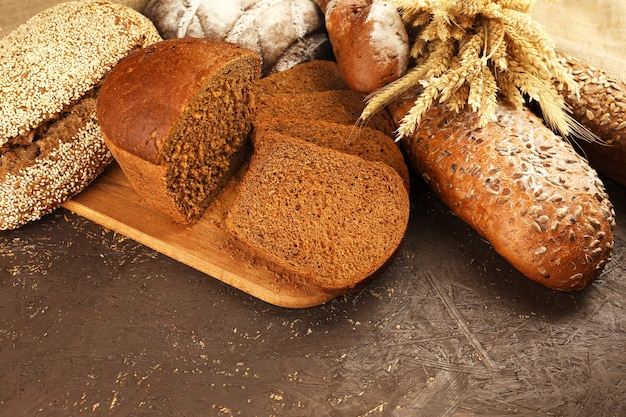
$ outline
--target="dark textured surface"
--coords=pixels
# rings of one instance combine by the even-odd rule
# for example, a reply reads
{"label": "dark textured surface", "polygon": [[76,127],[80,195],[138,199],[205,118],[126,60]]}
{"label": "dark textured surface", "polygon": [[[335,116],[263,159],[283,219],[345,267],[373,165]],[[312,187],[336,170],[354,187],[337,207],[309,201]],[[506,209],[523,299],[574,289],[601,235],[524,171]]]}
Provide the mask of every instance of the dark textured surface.
{"label": "dark textured surface", "polygon": [[556,293],[524,278],[493,252],[487,243],[451,214],[419,180],[413,182],[411,223],[406,240],[386,270],[362,290],[315,308],[292,310],[269,305],[93,223],[62,210],[21,229],[0,233],[0,416],[138,415],[163,416],[510,416],[626,416],[626,345],[625,284],[626,190],[607,181],[608,190],[617,211],[615,256],[597,283],[581,293]]}

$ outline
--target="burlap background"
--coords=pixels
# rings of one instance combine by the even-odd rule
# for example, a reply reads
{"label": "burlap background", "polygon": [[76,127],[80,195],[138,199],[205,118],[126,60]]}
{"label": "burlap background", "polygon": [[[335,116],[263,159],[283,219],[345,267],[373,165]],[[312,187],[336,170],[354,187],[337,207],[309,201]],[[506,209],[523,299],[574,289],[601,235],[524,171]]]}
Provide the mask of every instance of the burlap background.
{"label": "burlap background", "polygon": [[[538,0],[534,7],[533,16],[540,22],[555,41],[562,52],[572,55],[594,66],[604,69],[613,75],[626,81],[626,0],[563,0],[556,2],[545,0]],[[58,3],[63,0],[0,0],[0,36],[24,21],[29,17],[45,8]],[[117,0],[141,10],[149,0]]]}
{"label": "burlap background", "polygon": [[533,17],[543,25],[546,30],[556,42],[560,51],[573,56],[596,67],[604,70],[626,82],[626,0],[562,0],[558,2],[552,2],[545,0],[538,0],[534,7]]}

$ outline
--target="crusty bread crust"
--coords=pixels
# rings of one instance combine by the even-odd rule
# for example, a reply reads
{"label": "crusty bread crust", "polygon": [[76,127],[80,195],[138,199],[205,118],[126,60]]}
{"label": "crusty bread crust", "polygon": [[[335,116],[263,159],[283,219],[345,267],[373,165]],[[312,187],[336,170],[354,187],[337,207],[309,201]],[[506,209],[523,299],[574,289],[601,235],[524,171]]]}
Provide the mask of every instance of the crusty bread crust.
{"label": "crusty bread crust", "polygon": [[176,223],[187,226],[195,223],[230,178],[241,166],[255,110],[252,92],[254,84],[260,75],[260,57],[254,52],[227,42],[193,38],[165,40],[137,51],[119,63],[103,83],[99,93],[97,113],[107,143],[135,190],[147,204],[171,218]]}
{"label": "crusty bread crust", "polygon": [[[413,167],[421,174],[439,196],[456,214],[490,242],[494,249],[527,277],[552,289],[567,291],[584,289],[598,276],[610,258],[613,248],[614,212],[603,185],[596,173],[572,147],[546,127],[540,119],[528,110],[518,110],[508,103],[501,103],[497,110],[497,120],[480,129],[477,122],[477,116],[469,110],[457,113],[446,110],[440,105],[430,110],[412,137],[402,139],[401,143]],[[392,105],[390,109],[397,122],[405,115],[413,100]]]}

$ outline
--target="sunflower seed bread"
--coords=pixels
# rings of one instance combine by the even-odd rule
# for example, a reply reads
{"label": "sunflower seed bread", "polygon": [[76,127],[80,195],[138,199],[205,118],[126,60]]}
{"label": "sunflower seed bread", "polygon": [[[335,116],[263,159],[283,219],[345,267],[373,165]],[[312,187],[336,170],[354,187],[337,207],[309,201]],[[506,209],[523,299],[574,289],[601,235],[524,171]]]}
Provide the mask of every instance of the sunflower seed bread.
{"label": "sunflower seed bread", "polygon": [[[540,118],[527,109],[517,109],[508,102],[501,102],[497,109],[497,120],[479,129],[477,115],[470,110],[452,112],[439,105],[429,111],[413,136],[400,140],[411,166],[419,172],[448,207],[490,243],[495,251],[528,278],[552,289],[564,291],[580,290],[589,286],[600,274],[611,257],[615,224],[614,210],[603,185],[597,174],[567,141],[553,133]],[[389,107],[395,121],[401,120],[413,103],[412,98]]]}
{"label": "sunflower seed bread", "polygon": [[71,1],[56,5],[36,15],[8,34],[0,42],[0,229],[13,229],[35,220],[59,207],[63,203],[86,187],[107,165],[112,159],[104,143],[95,113],[95,100],[100,82],[120,60],[134,50],[161,40],[156,29],[149,20],[131,8],[106,1]]}
{"label": "sunflower seed bread", "polygon": [[573,116],[583,125],[599,137],[600,142],[584,141],[577,142],[595,169],[623,186],[626,186],[626,83],[612,76],[605,71],[598,69],[572,57],[562,56],[561,61],[568,70],[578,85],[579,89],[578,94],[569,91],[562,85],[558,86],[567,104],[571,107]]}

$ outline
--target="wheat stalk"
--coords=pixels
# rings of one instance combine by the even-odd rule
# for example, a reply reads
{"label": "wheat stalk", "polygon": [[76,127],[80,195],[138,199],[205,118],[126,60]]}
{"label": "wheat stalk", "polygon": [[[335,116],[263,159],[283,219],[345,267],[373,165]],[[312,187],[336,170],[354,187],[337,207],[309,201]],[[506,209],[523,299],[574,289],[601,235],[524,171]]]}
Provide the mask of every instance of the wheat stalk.
{"label": "wheat stalk", "polygon": [[574,121],[556,85],[563,84],[571,91],[577,92],[577,85],[556,55],[554,43],[540,25],[529,15],[535,0],[389,0],[399,11],[412,37],[410,52],[415,64],[403,77],[385,86],[368,97],[366,106],[361,116],[363,120],[408,93],[419,91],[412,108],[402,120],[398,130],[398,139],[412,134],[429,108],[437,102],[445,103],[450,110],[459,111],[467,107],[478,114],[481,126],[494,120],[498,98],[503,97],[517,106],[525,105],[525,96],[538,102],[548,124],[565,136],[575,134],[588,140],[592,138]]}

